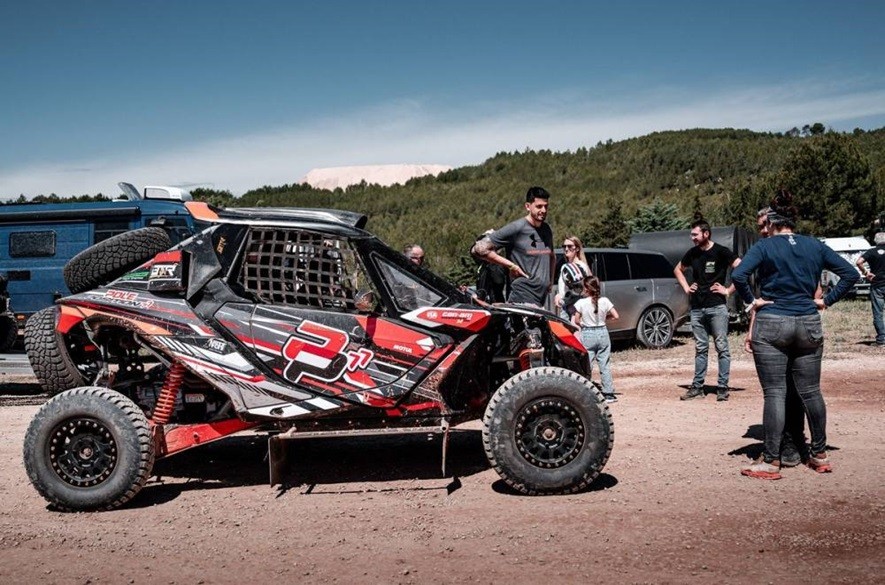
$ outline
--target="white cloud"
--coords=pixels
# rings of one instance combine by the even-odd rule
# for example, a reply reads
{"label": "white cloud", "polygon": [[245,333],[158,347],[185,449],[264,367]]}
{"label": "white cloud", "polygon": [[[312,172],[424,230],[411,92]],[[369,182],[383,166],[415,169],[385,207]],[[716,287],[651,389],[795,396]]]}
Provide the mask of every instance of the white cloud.
{"label": "white cloud", "polygon": [[573,95],[552,100],[549,95],[534,103],[488,104],[474,107],[470,112],[434,110],[416,101],[403,101],[309,124],[262,133],[126,158],[74,159],[0,172],[0,196],[95,193],[116,194],[116,181],[185,186],[204,185],[239,193],[251,188],[295,182],[312,168],[378,164],[441,164],[456,166],[480,163],[497,152],[544,148],[562,150],[595,145],[599,140],[628,138],[662,130],[729,127],[779,131],[817,121],[834,126],[851,120],[885,116],[885,88],[865,88],[847,83],[834,85],[802,85],[748,88],[693,95],[667,88],[649,89],[639,95],[609,95],[604,99]]}

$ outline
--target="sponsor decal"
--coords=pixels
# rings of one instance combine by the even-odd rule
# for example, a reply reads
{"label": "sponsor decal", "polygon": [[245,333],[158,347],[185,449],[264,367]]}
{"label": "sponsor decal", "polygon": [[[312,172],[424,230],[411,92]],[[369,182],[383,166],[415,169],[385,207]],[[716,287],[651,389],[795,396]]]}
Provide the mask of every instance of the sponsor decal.
{"label": "sponsor decal", "polygon": [[207,345],[207,349],[219,353],[224,353],[227,348],[227,342],[219,339],[210,339]]}
{"label": "sponsor decal", "polygon": [[492,316],[488,311],[480,310],[434,309],[419,309],[402,315],[404,319],[433,328],[444,325],[475,331],[481,330]]}
{"label": "sponsor decal", "polygon": [[154,305],[154,301],[150,299],[139,300],[139,294],[136,292],[111,289],[105,292],[103,296],[105,300],[113,304],[118,305],[137,308],[149,308]]}
{"label": "sponsor decal", "polygon": [[440,317],[444,320],[454,320],[460,323],[468,322],[472,320],[477,313],[470,311],[444,311]]}
{"label": "sponsor decal", "polygon": [[176,269],[180,264],[156,264],[151,267],[150,275],[150,279],[154,279],[175,278]]}
{"label": "sponsor decal", "polygon": [[133,281],[146,280],[149,275],[149,271],[140,269],[128,273],[119,278],[124,281]]}
{"label": "sponsor decal", "polygon": [[109,299],[125,301],[132,301],[136,300],[138,296],[138,292],[127,291],[123,291],[111,289],[105,292],[105,297]]}

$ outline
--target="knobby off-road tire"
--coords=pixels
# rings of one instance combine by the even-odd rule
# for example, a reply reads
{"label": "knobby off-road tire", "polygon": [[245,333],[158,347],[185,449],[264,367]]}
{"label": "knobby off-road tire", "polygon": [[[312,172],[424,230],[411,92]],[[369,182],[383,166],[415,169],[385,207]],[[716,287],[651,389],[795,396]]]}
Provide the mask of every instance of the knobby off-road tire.
{"label": "knobby off-road tire", "polygon": [[110,237],[82,251],[71,259],[65,266],[63,270],[64,281],[74,295],[111,282],[172,246],[169,236],[164,229],[157,227],[145,227]]}
{"label": "knobby off-road tire", "polygon": [[56,508],[67,511],[109,510],[120,506],[133,498],[145,484],[151,473],[155,456],[149,423],[137,405],[118,392],[103,387],[82,387],[67,391],[51,399],[39,410],[27,429],[23,450],[25,468],[31,482],[39,493]]}
{"label": "knobby off-road tire", "polygon": [[540,367],[524,371],[506,381],[495,393],[488,404],[483,420],[483,443],[490,464],[510,487],[523,494],[534,495],[574,493],[585,488],[598,476],[608,459],[613,446],[614,436],[612,417],[602,395],[586,378],[572,371],[556,367]]}
{"label": "knobby off-road tire", "polygon": [[670,313],[666,308],[659,306],[655,306],[647,309],[640,318],[637,327],[637,341],[646,348],[651,349],[663,349],[671,344],[674,332],[674,325],[673,318]]}
{"label": "knobby off-road tire", "polygon": [[64,337],[56,331],[56,323],[59,310],[57,306],[50,306],[35,313],[26,321],[24,340],[25,350],[36,378],[47,393],[53,395],[79,386],[83,386],[87,383],[68,351]]}
{"label": "knobby off-road tire", "polygon": [[12,348],[17,340],[18,336],[18,327],[16,321],[11,317],[7,315],[0,315],[0,352],[5,352]]}

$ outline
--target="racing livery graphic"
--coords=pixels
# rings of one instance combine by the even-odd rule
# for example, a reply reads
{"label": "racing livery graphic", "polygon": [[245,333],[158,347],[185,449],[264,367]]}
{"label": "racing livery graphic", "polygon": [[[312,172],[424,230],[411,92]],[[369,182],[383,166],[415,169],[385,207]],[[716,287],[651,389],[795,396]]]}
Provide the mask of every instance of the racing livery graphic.
{"label": "racing livery graphic", "polygon": [[[407,259],[364,230],[366,217],[352,212],[285,208],[222,210],[189,203],[188,209],[209,227],[166,252],[149,251],[96,288],[67,297],[28,320],[25,343],[32,367],[51,398],[28,427],[24,450],[26,470],[35,489],[59,510],[113,509],[134,497],[148,480],[155,460],[243,431],[267,434],[272,484],[283,481],[286,441],[301,436],[425,432],[442,436],[443,472],[449,427],[468,421],[482,419],[484,448],[491,465],[511,487],[525,494],[571,493],[585,488],[600,474],[614,444],[611,416],[597,388],[588,380],[588,358],[571,325],[540,309],[522,305],[489,305]],[[133,243],[123,234],[115,237],[131,259]],[[112,254],[116,239],[102,245]]]}

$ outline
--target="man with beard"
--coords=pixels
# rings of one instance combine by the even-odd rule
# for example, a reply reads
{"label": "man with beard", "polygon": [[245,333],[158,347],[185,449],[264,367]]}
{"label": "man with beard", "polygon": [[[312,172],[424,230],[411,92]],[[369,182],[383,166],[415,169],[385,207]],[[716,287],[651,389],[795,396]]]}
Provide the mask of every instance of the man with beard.
{"label": "man with beard", "polygon": [[[729,318],[726,303],[727,293],[723,294],[718,286],[725,282],[728,269],[738,266],[740,260],[733,251],[712,241],[710,225],[703,218],[692,222],[691,238],[694,245],[674,268],[674,275],[690,299],[691,307],[690,319],[695,342],[695,360],[694,377],[690,388],[679,399],[688,400],[704,397],[704,382],[707,370],[710,339],[712,334],[718,357],[717,401],[727,401],[729,396],[730,355],[727,336]],[[692,268],[693,282],[689,284],[683,272]]]}
{"label": "man with beard", "polygon": [[[547,298],[552,286],[555,258],[553,251],[553,235],[550,227],[546,222],[550,195],[544,188],[535,186],[528,189],[525,199],[526,216],[514,221],[476,241],[471,249],[472,257],[486,262],[503,266],[508,270],[511,281],[511,290],[507,302],[530,304],[546,308]],[[497,248],[503,248],[505,255],[497,254]]]}

